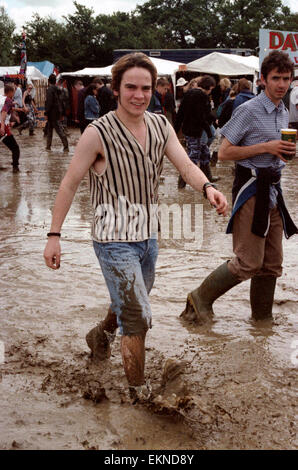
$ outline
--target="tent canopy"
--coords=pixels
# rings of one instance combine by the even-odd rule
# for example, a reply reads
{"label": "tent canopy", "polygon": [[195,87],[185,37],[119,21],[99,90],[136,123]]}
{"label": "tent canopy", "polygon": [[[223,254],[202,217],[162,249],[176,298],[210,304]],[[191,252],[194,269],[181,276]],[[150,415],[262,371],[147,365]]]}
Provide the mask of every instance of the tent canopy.
{"label": "tent canopy", "polygon": [[192,71],[199,72],[229,76],[246,75],[255,75],[255,73],[259,71],[259,59],[255,56],[240,56],[233,54],[229,54],[214,52],[187,64],[187,70]]}
{"label": "tent canopy", "polygon": [[[27,66],[26,75],[27,79],[31,80],[35,80],[46,79],[48,78],[40,72],[36,67],[32,66]],[[20,66],[1,66],[0,69],[0,76],[12,75],[16,75],[19,74],[20,68]]]}
{"label": "tent canopy", "polygon": [[53,73],[54,68],[54,64],[49,61],[45,60],[46,61],[34,62],[28,62],[27,65],[29,66],[33,66],[39,70],[44,76],[49,77],[49,75]]}
{"label": "tent canopy", "polygon": [[[65,76],[81,77],[86,76],[111,76],[112,65],[100,68],[85,68],[81,70],[74,72],[65,72],[60,75]],[[153,62],[156,67],[159,76],[164,75],[174,75],[175,71],[177,71],[179,67],[180,63],[163,59],[156,58],[150,57],[151,61]]]}

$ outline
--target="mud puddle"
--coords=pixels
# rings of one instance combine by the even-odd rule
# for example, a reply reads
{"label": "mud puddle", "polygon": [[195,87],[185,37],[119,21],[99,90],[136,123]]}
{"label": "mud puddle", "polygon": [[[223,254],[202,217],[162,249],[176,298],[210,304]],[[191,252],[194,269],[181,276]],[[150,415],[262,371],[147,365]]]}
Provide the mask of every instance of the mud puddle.
{"label": "mud puddle", "polygon": [[[98,366],[90,361],[85,335],[105,314],[108,307],[108,293],[90,242],[90,210],[87,180],[82,182],[64,226],[62,245],[63,254],[61,269],[54,273],[44,266],[42,256],[56,192],[70,159],[79,134],[76,129],[70,132],[70,155],[63,154],[59,139],[55,138],[52,152],[46,152],[41,130],[37,130],[35,137],[17,137],[21,150],[20,174],[12,174],[4,146],[0,146],[0,197],[1,225],[0,232],[1,340],[5,350],[5,362],[0,365],[2,375],[1,388],[0,447],[4,449],[290,449],[297,448],[297,321],[297,239],[284,240],[284,272],[277,285],[273,324],[250,322],[249,282],[241,284],[215,304],[215,323],[204,327],[184,322],[178,317],[184,308],[186,293],[196,287],[207,274],[232,254],[230,236],[225,235],[226,219],[217,217],[202,197],[187,186],[184,190],[177,190],[177,171],[165,161],[164,180],[160,187],[160,200],[168,204],[203,204],[203,232],[201,240],[162,239],[154,287],[151,294],[153,326],[147,337],[146,374],[152,386],[152,398],[146,403],[130,404],[120,357],[118,335],[113,345],[112,357]],[[296,198],[298,165],[296,160],[285,169],[283,188],[290,212],[298,222]],[[222,177],[218,186],[230,197],[232,177],[232,164],[219,164],[213,171]]]}

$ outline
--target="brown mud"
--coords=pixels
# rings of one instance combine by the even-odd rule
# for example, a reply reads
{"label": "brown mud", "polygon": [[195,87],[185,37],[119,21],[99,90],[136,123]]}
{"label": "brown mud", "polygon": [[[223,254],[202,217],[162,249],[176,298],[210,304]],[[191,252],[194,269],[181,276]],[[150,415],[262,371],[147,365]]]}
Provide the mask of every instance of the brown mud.
{"label": "brown mud", "polygon": [[[0,199],[1,219],[0,238],[1,328],[0,339],[5,348],[5,362],[1,364],[0,401],[0,449],[7,449],[241,449],[296,449],[298,445],[297,434],[297,316],[297,239],[284,240],[284,272],[277,284],[273,323],[253,323],[250,319],[249,282],[241,283],[215,303],[215,322],[207,326],[183,323],[178,317],[184,308],[187,292],[195,288],[208,273],[232,255],[231,236],[224,233],[228,218],[218,217],[203,198],[188,186],[182,190],[177,190],[177,171],[166,161],[160,188],[160,202],[179,205],[195,203],[204,205],[203,241],[198,250],[198,243],[180,240],[161,240],[155,284],[151,294],[153,325],[146,338],[146,376],[152,387],[152,398],[147,402],[131,405],[120,357],[120,339],[118,335],[112,346],[111,358],[97,365],[91,361],[85,339],[86,333],[105,316],[109,305],[108,294],[90,240],[90,209],[87,177],[81,184],[63,228],[61,269],[51,272],[44,264],[42,255],[49,226],[54,198],[79,136],[78,130],[70,130],[70,154],[63,153],[60,141],[55,135],[52,150],[47,152],[41,130],[37,128],[35,136],[29,137],[26,130],[17,140],[21,148],[20,173],[12,173],[8,153],[2,144],[0,148]],[[297,223],[298,159],[284,169],[283,185],[285,197],[290,211]],[[230,198],[233,164],[220,162],[213,171],[222,178],[217,186]]]}

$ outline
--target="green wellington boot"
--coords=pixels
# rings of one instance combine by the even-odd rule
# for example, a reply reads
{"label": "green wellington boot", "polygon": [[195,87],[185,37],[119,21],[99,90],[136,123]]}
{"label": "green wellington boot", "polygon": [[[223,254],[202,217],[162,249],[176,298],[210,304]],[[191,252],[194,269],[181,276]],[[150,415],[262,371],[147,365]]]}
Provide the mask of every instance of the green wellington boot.
{"label": "green wellington boot", "polygon": [[250,299],[252,314],[253,319],[257,320],[272,319],[272,309],[273,305],[276,282],[276,277],[271,275],[262,275],[260,276],[255,276],[251,279],[250,290]]}
{"label": "green wellington boot", "polygon": [[228,268],[228,262],[225,262],[212,272],[202,283],[197,289],[188,294],[186,307],[180,316],[188,320],[195,320],[202,324],[211,320],[214,314],[212,307],[212,305],[215,300],[233,287],[241,282],[236,276],[234,276]]}

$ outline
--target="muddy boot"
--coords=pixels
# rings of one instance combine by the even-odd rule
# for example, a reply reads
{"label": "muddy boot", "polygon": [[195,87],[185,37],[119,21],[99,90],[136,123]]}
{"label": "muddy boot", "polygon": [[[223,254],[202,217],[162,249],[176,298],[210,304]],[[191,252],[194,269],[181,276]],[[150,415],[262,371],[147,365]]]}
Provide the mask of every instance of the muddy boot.
{"label": "muddy boot", "polygon": [[144,385],[136,386],[129,386],[129,394],[132,404],[148,402],[150,400],[152,393],[152,388],[149,381],[147,381]]}
{"label": "muddy boot", "polygon": [[218,161],[218,153],[217,151],[213,151],[210,161],[210,165],[213,167],[215,167]]}
{"label": "muddy boot", "polygon": [[181,175],[179,175],[178,180],[178,189],[182,189],[186,186],[186,182],[183,179]]}
{"label": "muddy boot", "polygon": [[255,320],[272,319],[272,309],[273,305],[275,288],[276,284],[276,277],[271,275],[254,276],[251,280],[250,289],[250,301],[251,305],[252,317]]}
{"label": "muddy boot", "polygon": [[86,336],[86,340],[87,344],[91,350],[91,357],[96,361],[101,361],[107,359],[111,356],[111,352],[110,343],[113,341],[112,334],[110,334],[105,330],[103,330],[102,322],[91,330],[89,332]]}
{"label": "muddy boot", "polygon": [[91,350],[91,357],[97,361],[101,361],[110,357],[111,351],[110,344],[114,341],[115,337],[115,332],[117,328],[117,319],[115,314],[109,309],[108,313],[105,319],[101,322],[94,328],[90,330],[86,337],[86,341],[88,345]]}
{"label": "muddy boot", "polygon": [[221,265],[209,275],[197,289],[188,294],[186,307],[180,316],[181,317],[187,320],[197,320],[201,324],[211,320],[214,314],[212,307],[212,305],[215,300],[233,287],[241,282],[231,272],[228,268],[228,262]]}
{"label": "muddy boot", "polygon": [[219,177],[212,176],[212,175],[209,163],[205,165],[200,165],[200,168],[206,176],[210,182],[215,182],[219,180],[221,178]]}

